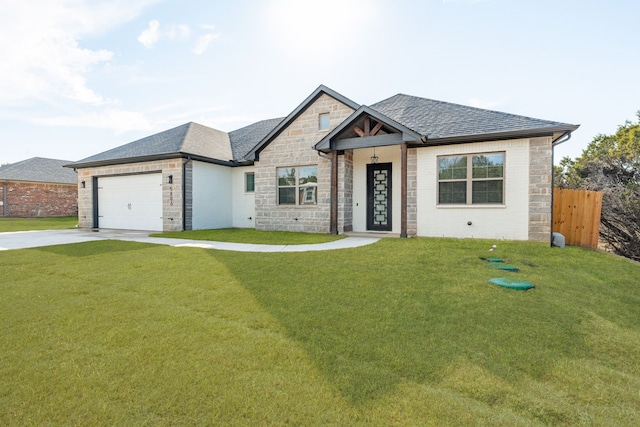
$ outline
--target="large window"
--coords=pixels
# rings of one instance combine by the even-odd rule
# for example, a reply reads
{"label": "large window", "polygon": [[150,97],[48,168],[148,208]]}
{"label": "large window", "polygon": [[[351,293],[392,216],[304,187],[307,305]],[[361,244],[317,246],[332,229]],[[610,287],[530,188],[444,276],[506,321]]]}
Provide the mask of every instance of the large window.
{"label": "large window", "polygon": [[476,154],[453,156],[438,157],[438,204],[504,204],[504,153],[490,153],[488,154]]}
{"label": "large window", "polygon": [[294,167],[282,168],[277,168],[278,190],[278,205],[317,205],[317,166],[313,166]]}

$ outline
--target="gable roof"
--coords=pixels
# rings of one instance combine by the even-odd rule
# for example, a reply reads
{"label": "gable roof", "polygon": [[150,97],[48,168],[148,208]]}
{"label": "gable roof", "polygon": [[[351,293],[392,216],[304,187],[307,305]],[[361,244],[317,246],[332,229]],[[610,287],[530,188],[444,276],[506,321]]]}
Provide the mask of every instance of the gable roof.
{"label": "gable roof", "polygon": [[228,134],[224,132],[195,123],[190,122],[185,124],[126,144],[67,165],[69,167],[83,167],[110,164],[126,163],[137,161],[160,159],[186,155],[218,160],[222,162],[230,162],[233,157]]}
{"label": "gable roof", "polygon": [[507,137],[520,135],[551,134],[555,132],[563,132],[576,130],[578,126],[564,123],[539,119],[434,100],[402,94],[398,94],[370,106],[374,110],[396,121],[426,137],[433,143],[454,142],[458,140],[477,140],[477,136],[494,137]]}
{"label": "gable roof", "polygon": [[250,160],[248,161],[256,160],[259,152],[263,149],[285,129],[311,105],[321,96],[325,94],[333,98],[355,110],[359,108],[360,105],[329,88],[323,85],[321,85],[313,92],[273,129],[251,150],[246,154],[245,159]]}
{"label": "gable roof", "polygon": [[228,133],[233,154],[233,159],[240,162],[247,154],[250,151],[272,131],[285,118],[276,118],[261,121],[244,127]]}
{"label": "gable roof", "polygon": [[315,145],[316,150],[328,150],[333,139],[348,136],[352,125],[366,115],[385,125],[385,130],[396,134],[383,137],[366,137],[360,140],[345,141],[345,146],[390,145],[402,142],[433,145],[551,135],[555,137],[574,131],[578,126],[559,122],[544,120],[401,94],[396,95],[369,106],[362,106],[321,84],[286,117],[263,120],[228,133],[192,122],[161,132],[66,165],[75,168],[184,157],[231,166],[247,165],[257,160],[260,152],[322,95],[328,95],[356,111]]}
{"label": "gable roof", "polygon": [[70,161],[46,158],[35,157],[25,160],[0,167],[0,180],[22,181],[67,184],[77,184],[77,174],[75,171],[62,167]]}

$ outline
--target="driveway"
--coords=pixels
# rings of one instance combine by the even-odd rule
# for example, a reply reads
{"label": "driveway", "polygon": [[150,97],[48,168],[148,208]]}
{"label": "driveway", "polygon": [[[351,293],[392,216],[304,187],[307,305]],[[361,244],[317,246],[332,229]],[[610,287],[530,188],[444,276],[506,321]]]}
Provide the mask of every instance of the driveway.
{"label": "driveway", "polygon": [[113,230],[72,229],[68,230],[56,230],[13,232],[0,233],[0,251],[6,250],[30,248],[102,240],[118,240],[167,245],[175,247],[195,247],[208,249],[227,250],[245,252],[300,252],[330,250],[358,247],[368,245],[379,241],[380,237],[349,237],[331,242],[316,244],[292,245],[274,245],[234,243],[196,240],[148,237],[151,232],[123,230]]}

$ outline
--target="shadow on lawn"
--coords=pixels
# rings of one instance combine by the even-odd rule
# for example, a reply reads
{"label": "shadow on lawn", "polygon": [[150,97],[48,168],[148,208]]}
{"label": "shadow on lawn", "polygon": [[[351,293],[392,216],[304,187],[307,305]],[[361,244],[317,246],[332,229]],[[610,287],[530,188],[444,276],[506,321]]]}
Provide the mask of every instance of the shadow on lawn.
{"label": "shadow on lawn", "polygon": [[147,248],[151,245],[145,243],[127,242],[131,244],[122,244],[122,241],[114,240],[102,240],[97,242],[84,242],[72,244],[58,245],[34,248],[34,250],[50,253],[58,255],[63,255],[73,257],[85,257],[110,253],[135,251]]}
{"label": "shadow on lawn", "polygon": [[558,358],[570,357],[585,350],[584,338],[579,332],[580,318],[576,312],[556,309],[558,302],[542,292],[516,292],[488,285],[487,280],[492,274],[477,258],[476,252],[463,249],[457,253],[453,243],[448,259],[434,263],[417,240],[403,242],[404,248],[398,251],[399,242],[387,241],[365,248],[314,253],[284,254],[242,254],[212,251],[212,256],[226,265],[235,276],[286,329],[289,335],[304,347],[330,381],[354,404],[365,404],[393,390],[402,379],[420,383],[438,383],[454,363],[462,361],[476,365],[513,384],[524,376],[542,378]]}

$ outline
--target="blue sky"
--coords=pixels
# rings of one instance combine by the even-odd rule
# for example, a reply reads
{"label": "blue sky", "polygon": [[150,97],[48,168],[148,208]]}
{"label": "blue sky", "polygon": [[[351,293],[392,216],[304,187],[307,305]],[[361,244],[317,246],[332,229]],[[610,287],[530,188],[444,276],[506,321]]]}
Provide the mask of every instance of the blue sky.
{"label": "blue sky", "polygon": [[0,163],[15,162],[35,156],[77,160],[192,120],[227,132],[259,120],[287,115],[321,83],[359,103],[367,105],[400,93],[581,125],[570,141],[556,148],[556,158],[578,156],[597,133],[612,133],[640,109],[640,28],[637,24],[640,2],[629,0],[594,1],[584,0],[329,0],[318,2],[297,0],[212,1],[180,0],[0,0]]}

